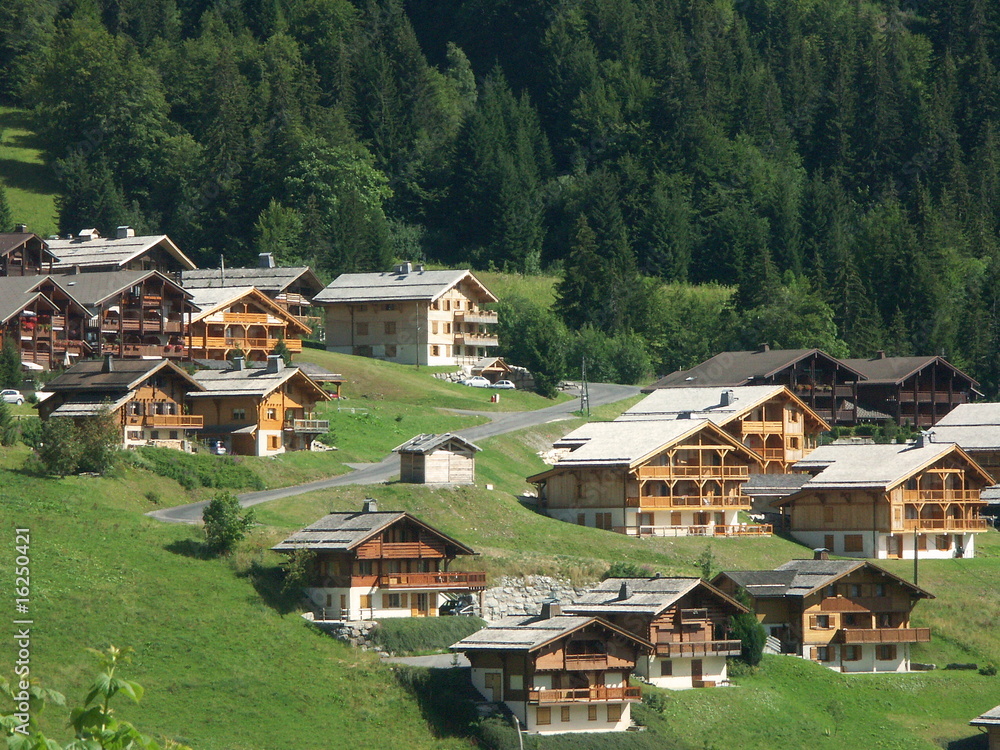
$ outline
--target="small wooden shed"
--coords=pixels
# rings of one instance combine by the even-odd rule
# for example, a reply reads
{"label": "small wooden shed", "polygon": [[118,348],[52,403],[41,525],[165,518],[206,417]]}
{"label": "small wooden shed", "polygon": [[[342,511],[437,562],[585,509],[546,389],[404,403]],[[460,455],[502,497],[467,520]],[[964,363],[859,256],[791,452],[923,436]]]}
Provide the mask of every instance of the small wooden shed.
{"label": "small wooden shed", "polygon": [[394,449],[400,456],[400,481],[411,483],[469,484],[475,482],[475,453],[482,449],[463,437],[450,433],[442,434],[421,434]]}
{"label": "small wooden shed", "polygon": [[509,365],[500,357],[488,357],[479,359],[476,363],[472,365],[471,372],[472,376],[481,376],[487,378],[492,384],[504,379],[512,379],[513,368]]}

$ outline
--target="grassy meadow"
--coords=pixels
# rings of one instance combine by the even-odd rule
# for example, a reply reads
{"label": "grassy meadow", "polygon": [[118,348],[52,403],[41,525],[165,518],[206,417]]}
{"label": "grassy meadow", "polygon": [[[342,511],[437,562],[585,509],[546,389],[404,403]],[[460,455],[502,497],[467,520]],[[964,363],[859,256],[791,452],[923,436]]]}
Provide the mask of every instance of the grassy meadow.
{"label": "grassy meadow", "polygon": [[43,163],[40,149],[29,123],[27,113],[16,108],[0,106],[0,181],[6,190],[14,222],[27,224],[29,230],[44,237],[57,231],[56,195],[58,187],[55,173]]}

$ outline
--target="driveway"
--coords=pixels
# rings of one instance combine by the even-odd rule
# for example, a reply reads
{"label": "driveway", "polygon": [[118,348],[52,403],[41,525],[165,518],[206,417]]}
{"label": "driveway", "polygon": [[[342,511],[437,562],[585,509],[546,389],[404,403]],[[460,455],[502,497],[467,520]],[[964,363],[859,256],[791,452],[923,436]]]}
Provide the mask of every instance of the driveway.
{"label": "driveway", "polygon": [[[398,456],[390,454],[376,464],[348,464],[354,470],[345,474],[297,485],[255,492],[250,492],[239,495],[240,503],[244,508],[278,499],[342,486],[376,484],[392,480],[398,473]],[[493,413],[491,422],[461,430],[455,432],[473,442],[530,427],[570,418],[575,411],[579,410],[580,402],[578,397],[572,400],[538,410],[519,412]],[[589,384],[591,406],[595,407],[619,401],[639,393],[640,387],[611,384]],[[150,512],[146,514],[161,521],[177,523],[200,523],[206,502],[198,502]]]}

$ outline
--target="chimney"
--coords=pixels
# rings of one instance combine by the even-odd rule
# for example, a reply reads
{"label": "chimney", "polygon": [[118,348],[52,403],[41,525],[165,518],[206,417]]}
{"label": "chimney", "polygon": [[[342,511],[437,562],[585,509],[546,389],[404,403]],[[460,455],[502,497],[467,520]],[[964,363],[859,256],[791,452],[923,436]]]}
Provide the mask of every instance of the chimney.
{"label": "chimney", "polygon": [[935,441],[933,439],[934,433],[930,430],[921,431],[921,432],[916,441],[916,447],[923,448],[928,446]]}
{"label": "chimney", "polygon": [[413,269],[414,271],[419,273],[423,273],[425,269],[424,264],[416,264]]}
{"label": "chimney", "polygon": [[20,233],[28,233],[28,224],[15,224],[15,232]]}
{"label": "chimney", "polygon": [[77,239],[81,241],[87,241],[95,239],[100,237],[99,231],[95,228],[88,228],[80,231],[77,236]]}
{"label": "chimney", "polygon": [[363,502],[362,513],[374,513],[378,512],[378,508],[376,500],[372,498],[366,498]]}
{"label": "chimney", "polygon": [[629,599],[632,595],[632,589],[631,585],[629,581],[623,581],[620,587],[618,596],[618,600],[621,601]]}
{"label": "chimney", "polygon": [[829,560],[829,549],[820,547],[822,548],[816,548],[813,550],[814,554],[813,560]]}
{"label": "chimney", "polygon": [[258,268],[275,268],[275,261],[272,253],[259,253],[258,258]]}
{"label": "chimney", "polygon": [[549,619],[563,615],[562,614],[561,605],[557,600],[547,599],[542,602],[541,609],[541,619]]}
{"label": "chimney", "polygon": [[878,350],[876,353],[875,359],[881,360],[886,358],[886,354],[884,350]]}
{"label": "chimney", "polygon": [[737,400],[733,390],[729,389],[729,390],[722,391],[721,396],[720,405],[724,407],[731,406]]}
{"label": "chimney", "polygon": [[233,370],[238,371],[243,371],[246,369],[245,364],[245,358],[241,356],[237,357],[234,357],[232,361],[232,366]]}
{"label": "chimney", "polygon": [[116,239],[123,239],[133,237],[135,236],[135,232],[133,228],[129,226],[125,225],[126,226],[118,226],[116,230]]}
{"label": "chimney", "polygon": [[109,353],[104,354],[104,359],[103,364],[101,370],[102,373],[109,373],[114,372],[112,355],[113,354]]}
{"label": "chimney", "polygon": [[758,352],[764,353],[762,352],[768,352],[770,351],[770,347],[768,343],[762,343],[759,345]]}
{"label": "chimney", "polygon": [[412,265],[409,261],[405,263],[399,264],[395,267],[396,274],[402,275],[411,273],[412,269]]}
{"label": "chimney", "polygon": [[281,372],[284,368],[284,358],[280,355],[269,355],[267,360],[266,373],[275,374]]}

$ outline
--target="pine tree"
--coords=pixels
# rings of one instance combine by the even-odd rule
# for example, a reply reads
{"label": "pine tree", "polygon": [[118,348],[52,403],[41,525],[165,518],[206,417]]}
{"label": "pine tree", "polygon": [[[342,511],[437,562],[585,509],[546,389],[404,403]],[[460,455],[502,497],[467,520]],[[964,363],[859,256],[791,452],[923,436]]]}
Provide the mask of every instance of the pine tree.
{"label": "pine tree", "polygon": [[9,232],[13,230],[14,226],[14,220],[13,213],[9,204],[5,187],[0,183],[0,232]]}

